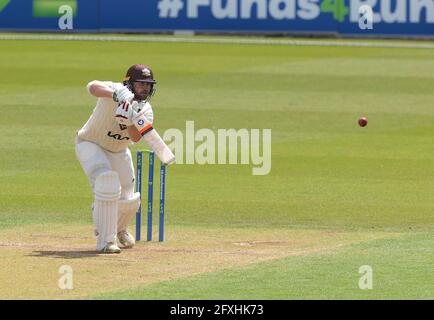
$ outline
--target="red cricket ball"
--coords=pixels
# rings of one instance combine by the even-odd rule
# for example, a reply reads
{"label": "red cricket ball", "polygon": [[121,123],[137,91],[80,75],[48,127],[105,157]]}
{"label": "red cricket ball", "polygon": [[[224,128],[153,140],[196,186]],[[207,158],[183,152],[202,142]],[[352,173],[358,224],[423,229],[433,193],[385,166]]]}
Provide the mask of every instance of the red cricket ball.
{"label": "red cricket ball", "polygon": [[358,121],[359,126],[361,127],[365,127],[368,123],[368,121],[366,117],[361,117]]}

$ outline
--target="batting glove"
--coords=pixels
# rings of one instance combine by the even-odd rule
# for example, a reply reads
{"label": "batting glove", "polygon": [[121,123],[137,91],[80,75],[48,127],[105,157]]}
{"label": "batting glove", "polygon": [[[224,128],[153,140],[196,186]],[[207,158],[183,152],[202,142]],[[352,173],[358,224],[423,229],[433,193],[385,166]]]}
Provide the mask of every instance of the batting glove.
{"label": "batting glove", "polygon": [[126,101],[131,102],[134,97],[134,95],[126,86],[122,86],[114,91],[112,96],[114,101],[117,102],[121,103]]}
{"label": "batting glove", "polygon": [[116,108],[115,118],[118,123],[123,125],[130,126],[134,124],[131,122],[131,120],[133,116],[133,109],[131,105],[128,101],[126,101],[120,104],[119,104],[117,110]]}

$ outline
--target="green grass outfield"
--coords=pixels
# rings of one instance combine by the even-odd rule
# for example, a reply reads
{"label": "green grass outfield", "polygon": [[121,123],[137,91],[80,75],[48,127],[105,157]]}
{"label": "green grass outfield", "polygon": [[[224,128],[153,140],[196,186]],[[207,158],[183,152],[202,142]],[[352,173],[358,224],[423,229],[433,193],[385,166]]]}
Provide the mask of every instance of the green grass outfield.
{"label": "green grass outfield", "polygon": [[[0,44],[0,146],[0,250],[7,259],[0,260],[0,272],[14,280],[0,289],[0,298],[217,299],[434,299],[434,293],[434,100],[434,49],[371,48],[193,43],[3,40]],[[92,199],[90,187],[75,157],[74,144],[75,133],[87,120],[96,102],[84,88],[90,80],[121,80],[127,68],[138,61],[152,65],[158,84],[153,102],[156,129],[161,133],[170,128],[185,130],[186,120],[195,120],[195,128],[272,128],[272,169],[268,176],[252,176],[252,165],[175,165],[168,168],[166,243],[162,244],[139,243],[136,248],[112,258],[76,253],[94,249],[90,208]],[[69,292],[59,292],[57,267],[73,263],[77,285]],[[358,289],[359,269],[363,264],[373,267],[373,290]],[[111,274],[125,272],[126,283],[120,274],[110,282],[99,283],[98,274],[105,266]],[[370,119],[367,127],[359,128],[356,120],[363,115]],[[134,145],[132,151],[143,147]]]}

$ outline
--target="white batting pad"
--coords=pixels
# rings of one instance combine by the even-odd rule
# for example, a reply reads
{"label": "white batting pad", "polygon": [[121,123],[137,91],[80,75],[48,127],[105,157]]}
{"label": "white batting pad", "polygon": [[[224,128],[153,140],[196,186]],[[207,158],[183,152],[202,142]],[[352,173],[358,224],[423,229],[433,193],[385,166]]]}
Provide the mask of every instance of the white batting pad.
{"label": "white batting pad", "polygon": [[127,200],[119,200],[118,205],[118,217],[117,228],[118,232],[126,230],[126,229],[131,222],[135,213],[138,211],[140,204],[140,193],[136,192],[131,199]]}
{"label": "white batting pad", "polygon": [[110,242],[116,243],[118,207],[118,201],[121,191],[121,187],[118,175],[115,171],[109,171],[97,176],[95,183],[95,196],[93,214],[94,221],[97,233],[97,250],[101,250]]}
{"label": "white batting pad", "polygon": [[143,138],[149,146],[155,153],[160,160],[162,162],[167,165],[171,164],[175,161],[175,157],[169,147],[168,147],[155,129],[153,129],[144,135]]}

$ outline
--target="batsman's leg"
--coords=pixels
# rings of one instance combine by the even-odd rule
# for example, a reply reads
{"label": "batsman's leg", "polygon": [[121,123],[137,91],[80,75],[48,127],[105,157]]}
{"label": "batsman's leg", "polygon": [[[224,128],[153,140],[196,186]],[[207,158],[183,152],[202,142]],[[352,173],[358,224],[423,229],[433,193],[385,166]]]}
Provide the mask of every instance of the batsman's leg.
{"label": "batsman's leg", "polygon": [[77,138],[76,147],[76,154],[84,171],[89,179],[94,195],[94,201],[92,207],[92,214],[95,227],[95,233],[97,236],[97,250],[103,252],[112,253],[121,251],[116,245],[117,211],[117,199],[119,199],[120,189],[119,178],[117,174],[112,171],[110,163],[103,149],[99,146],[91,142],[85,141]]}
{"label": "batsman's leg", "polygon": [[135,240],[127,228],[131,222],[140,205],[140,193],[136,192],[131,199],[125,200],[119,200],[118,217],[118,224],[117,222],[118,229],[118,233],[117,235],[120,243],[126,248],[131,248],[135,245]]}
{"label": "batsman's leg", "polygon": [[97,177],[95,183],[95,198],[93,212],[97,235],[97,251],[105,253],[118,253],[121,251],[117,246],[116,239],[117,235],[118,201],[120,196],[121,190],[118,174],[113,171],[109,171],[102,174]]}
{"label": "batsman's leg", "polygon": [[130,149],[125,149],[127,150],[117,153],[105,153],[110,162],[111,167],[119,174],[121,189],[121,195],[119,203],[117,229],[118,233],[117,236],[120,243],[126,248],[130,248],[134,246],[135,242],[134,236],[128,231],[128,227],[132,220],[140,205],[140,193],[134,191],[134,167]]}

